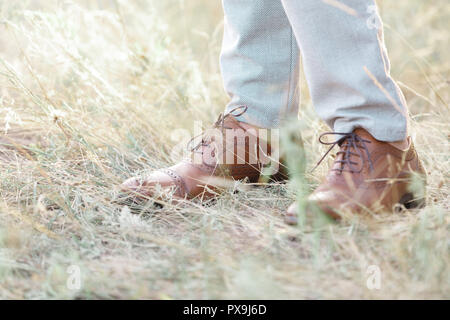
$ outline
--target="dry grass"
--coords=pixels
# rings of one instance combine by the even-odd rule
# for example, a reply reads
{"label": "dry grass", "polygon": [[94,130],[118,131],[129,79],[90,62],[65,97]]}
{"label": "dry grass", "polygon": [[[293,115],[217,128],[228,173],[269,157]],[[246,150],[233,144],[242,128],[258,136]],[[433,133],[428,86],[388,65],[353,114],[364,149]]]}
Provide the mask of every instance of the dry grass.
{"label": "dry grass", "polygon": [[[192,121],[198,119],[211,122],[226,103],[217,62],[221,39],[221,10],[219,1],[196,0],[140,1],[12,1],[0,0],[0,130],[9,132],[0,142],[0,298],[12,299],[61,298],[285,298],[292,299],[355,298],[450,298],[449,218],[449,64],[448,1],[380,1],[381,12],[385,20],[386,38],[393,66],[392,74],[401,84],[409,103],[416,146],[429,172],[428,206],[422,210],[326,225],[308,222],[296,229],[282,224],[281,214],[295,197],[290,186],[259,187],[235,194],[230,190],[208,207],[195,203],[157,208],[150,204],[132,216],[127,207],[114,203],[118,184],[135,173],[170,163],[170,152],[185,137],[180,129],[192,130]],[[308,169],[325,149],[317,143],[317,135],[326,128],[313,113],[305,84],[302,80],[302,133],[307,149]],[[381,290],[370,290],[366,287],[367,265],[378,265],[382,273]],[[79,265],[82,273],[82,288],[72,292],[66,286],[69,265]],[[328,164],[322,164],[308,179],[312,189],[327,171]]]}

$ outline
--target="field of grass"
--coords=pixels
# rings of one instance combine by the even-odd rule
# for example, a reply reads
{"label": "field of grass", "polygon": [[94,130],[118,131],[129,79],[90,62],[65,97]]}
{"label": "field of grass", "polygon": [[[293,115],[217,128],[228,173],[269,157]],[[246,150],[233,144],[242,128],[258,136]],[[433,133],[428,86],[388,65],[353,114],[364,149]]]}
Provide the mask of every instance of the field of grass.
{"label": "field of grass", "polygon": [[[449,32],[450,6],[447,0],[379,1],[394,78],[399,81],[410,107],[412,135],[429,174],[426,208],[326,224],[309,221],[297,227],[283,225],[282,213],[295,198],[295,189],[291,184],[255,187],[235,186],[245,191],[228,190],[208,207],[196,202],[155,207],[150,202],[132,214],[127,206],[116,202],[119,184],[131,175],[170,164],[173,147],[184,145],[195,119],[211,124],[228,101],[222,86],[218,63],[223,21],[220,1],[202,0],[65,1],[49,0],[0,0],[0,299],[95,299],[99,298],[202,299],[244,298],[303,299],[349,298],[353,299],[450,298],[450,254],[449,178],[450,162],[449,89],[450,61]],[[307,152],[307,169],[311,168],[326,149],[317,142],[317,136],[327,128],[314,113],[302,74],[300,126]],[[376,265],[381,273],[380,289],[370,290],[366,284],[370,265]],[[330,163],[325,163],[306,176],[310,189],[314,188],[326,173]],[[81,287],[77,290],[67,285],[71,270],[70,265],[80,269]]]}

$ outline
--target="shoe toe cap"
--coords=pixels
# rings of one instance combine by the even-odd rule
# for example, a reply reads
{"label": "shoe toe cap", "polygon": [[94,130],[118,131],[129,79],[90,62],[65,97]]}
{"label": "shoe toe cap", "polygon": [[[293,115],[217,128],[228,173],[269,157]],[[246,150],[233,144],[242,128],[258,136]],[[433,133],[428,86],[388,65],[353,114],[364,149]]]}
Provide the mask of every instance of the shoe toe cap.
{"label": "shoe toe cap", "polygon": [[[340,205],[332,205],[339,202],[336,194],[331,191],[323,191],[314,193],[308,197],[308,202],[306,206],[305,214],[308,216],[312,216],[316,214],[320,211],[326,214],[330,217],[336,220],[342,219],[338,211],[340,211]],[[299,207],[297,202],[295,202],[289,206],[285,214],[284,219],[285,223],[291,225],[295,225],[298,223],[298,219]]]}
{"label": "shoe toe cap", "polygon": [[137,177],[133,177],[124,181],[120,186],[121,191],[126,191],[133,190],[137,189],[140,185],[140,182],[138,178]]}

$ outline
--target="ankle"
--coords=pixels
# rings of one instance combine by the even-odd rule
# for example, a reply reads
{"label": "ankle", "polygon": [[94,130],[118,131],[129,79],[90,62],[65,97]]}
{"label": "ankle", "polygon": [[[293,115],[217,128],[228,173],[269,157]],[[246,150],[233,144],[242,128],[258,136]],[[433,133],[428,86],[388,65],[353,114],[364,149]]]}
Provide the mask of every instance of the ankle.
{"label": "ankle", "polygon": [[239,125],[244,129],[247,130],[252,129],[257,130],[262,129],[262,128],[245,122],[239,121]]}
{"label": "ankle", "polygon": [[409,137],[405,139],[400,141],[388,142],[389,144],[398,149],[404,151],[408,150],[411,144],[410,138]]}

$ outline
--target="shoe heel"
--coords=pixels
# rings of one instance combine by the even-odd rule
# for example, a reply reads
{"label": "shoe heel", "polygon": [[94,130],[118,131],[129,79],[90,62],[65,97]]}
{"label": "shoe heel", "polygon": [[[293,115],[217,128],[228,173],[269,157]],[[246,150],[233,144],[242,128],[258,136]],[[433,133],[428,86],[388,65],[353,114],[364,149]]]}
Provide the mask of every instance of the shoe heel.
{"label": "shoe heel", "polygon": [[409,193],[404,194],[399,201],[399,203],[403,205],[406,209],[420,209],[426,206],[426,201],[425,197],[420,198],[416,198],[413,193],[409,192]]}
{"label": "shoe heel", "polygon": [[282,182],[282,183],[288,181],[289,177],[288,176],[285,172],[280,171],[275,174],[270,176],[268,180],[269,183],[273,183]]}
{"label": "shoe heel", "polygon": [[289,176],[287,171],[287,167],[282,160],[278,169],[276,173],[272,174],[266,173],[265,175],[263,170],[262,173],[258,180],[258,182],[269,183],[285,183],[289,180]]}

